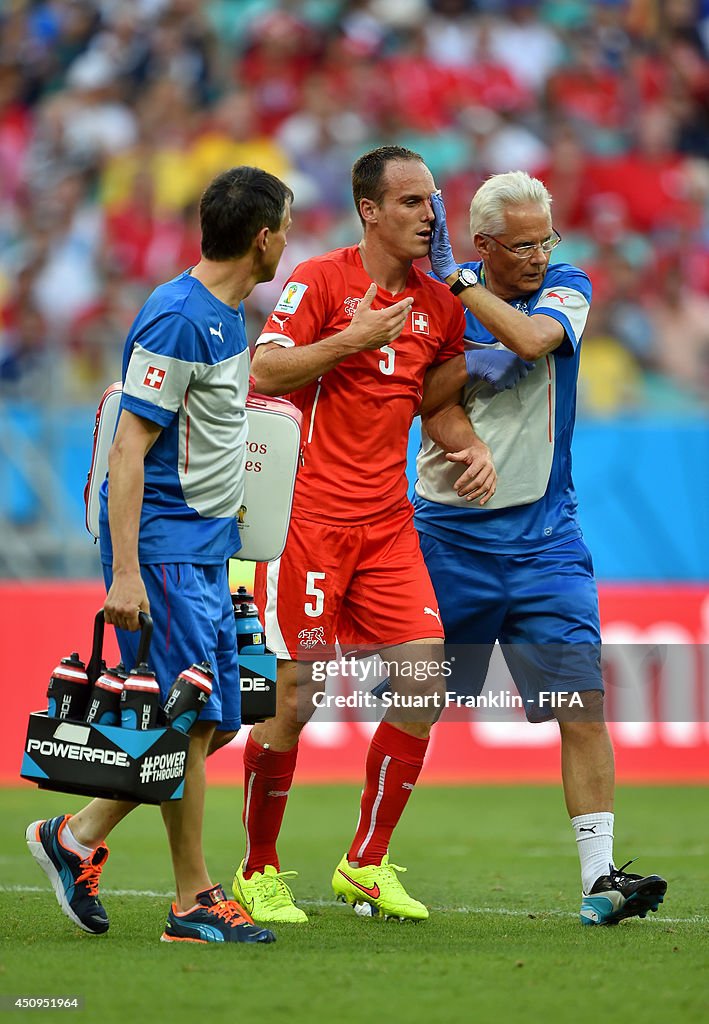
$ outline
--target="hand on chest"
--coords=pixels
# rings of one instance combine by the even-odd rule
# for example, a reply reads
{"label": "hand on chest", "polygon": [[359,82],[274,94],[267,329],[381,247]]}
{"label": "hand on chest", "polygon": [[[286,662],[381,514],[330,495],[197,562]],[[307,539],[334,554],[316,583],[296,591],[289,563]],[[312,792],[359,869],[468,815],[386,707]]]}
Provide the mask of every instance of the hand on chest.
{"label": "hand on chest", "polygon": [[[381,385],[391,384],[400,387],[410,386],[420,389],[426,371],[434,360],[442,342],[440,332],[436,332],[430,314],[414,307],[408,317],[405,326],[397,338],[377,349],[365,350],[349,357],[340,365],[343,370],[362,380]],[[347,325],[347,321],[337,325],[337,330],[342,331]]]}

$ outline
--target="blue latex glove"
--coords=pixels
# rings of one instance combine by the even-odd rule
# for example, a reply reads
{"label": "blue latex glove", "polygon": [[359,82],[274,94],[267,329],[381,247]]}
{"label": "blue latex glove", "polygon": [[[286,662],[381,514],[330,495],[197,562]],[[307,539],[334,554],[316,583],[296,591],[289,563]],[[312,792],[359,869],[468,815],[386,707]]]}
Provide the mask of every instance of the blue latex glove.
{"label": "blue latex glove", "polygon": [[486,347],[466,350],[465,355],[466,368],[471,382],[483,382],[491,386],[497,392],[512,388],[534,368],[535,364],[524,360],[509,350]]}
{"label": "blue latex glove", "polygon": [[445,207],[441,195],[435,191],[430,198],[431,205],[435,216],[432,231],[429,256],[432,269],[438,278],[444,281],[447,277],[458,271],[458,265],[453,255],[447,228]]}

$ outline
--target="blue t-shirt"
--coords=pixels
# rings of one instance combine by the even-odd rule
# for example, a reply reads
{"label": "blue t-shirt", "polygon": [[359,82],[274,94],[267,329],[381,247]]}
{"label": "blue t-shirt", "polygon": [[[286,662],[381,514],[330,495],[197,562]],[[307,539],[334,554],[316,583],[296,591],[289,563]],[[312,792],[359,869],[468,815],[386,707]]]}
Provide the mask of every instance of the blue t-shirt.
{"label": "blue t-shirt", "polygon": [[[498,475],[498,490],[491,503],[481,508],[458,498],[451,485],[463,468],[447,464],[441,450],[425,439],[419,458],[415,500],[417,530],[461,546],[498,553],[521,553],[541,550],[581,535],[571,469],[571,444],[575,419],[580,343],[591,299],[591,283],[584,272],[568,264],[550,265],[540,289],[533,295],[508,302],[527,315],[545,314],[561,322],[566,334],[559,348],[536,361],[534,370],[512,390],[497,394],[489,387],[466,388],[465,406],[478,435],[490,446]],[[496,338],[468,311],[466,315],[466,346],[500,345]],[[464,264],[480,273],[481,263]]]}
{"label": "blue t-shirt", "polygon": [[[223,303],[187,271],[154,291],[135,319],[126,342],[123,363],[123,394],[120,408],[162,426],[159,437],[146,456],[144,466],[144,493],[139,532],[139,561],[144,564],[166,562],[223,563],[240,548],[237,514],[243,501],[245,448],[247,425],[245,405],[248,392],[250,360],[242,305],[237,310]],[[112,552],[107,509],[107,479],[101,487],[100,538],[102,562],[112,564]]]}

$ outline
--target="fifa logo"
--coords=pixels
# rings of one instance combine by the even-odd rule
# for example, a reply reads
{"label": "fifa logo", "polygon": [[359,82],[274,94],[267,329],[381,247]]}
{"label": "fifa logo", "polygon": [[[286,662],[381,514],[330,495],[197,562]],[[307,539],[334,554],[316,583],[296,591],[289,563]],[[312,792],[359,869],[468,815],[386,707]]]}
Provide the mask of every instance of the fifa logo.
{"label": "fifa logo", "polygon": [[291,284],[287,289],[284,301],[286,305],[290,305],[292,301],[297,293],[298,289],[298,284]]}
{"label": "fifa logo", "polygon": [[242,504],[238,510],[237,515],[238,523],[239,527],[244,525],[245,519],[247,512],[247,506]]}

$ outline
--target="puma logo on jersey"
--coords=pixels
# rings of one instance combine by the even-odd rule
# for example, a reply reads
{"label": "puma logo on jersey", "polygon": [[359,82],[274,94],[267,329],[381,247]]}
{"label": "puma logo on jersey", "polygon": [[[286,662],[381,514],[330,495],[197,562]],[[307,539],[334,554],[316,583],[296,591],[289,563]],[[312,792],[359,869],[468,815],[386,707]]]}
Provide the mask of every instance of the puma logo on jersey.
{"label": "puma logo on jersey", "polygon": [[272,312],[272,319],[281,329],[285,329],[285,324],[287,317],[282,319]]}
{"label": "puma logo on jersey", "polygon": [[424,610],[424,614],[429,614],[436,618],[440,626],[441,622],[440,616],[438,611],[434,611],[431,607],[425,606],[423,610]]}
{"label": "puma logo on jersey", "polygon": [[222,343],[224,342],[224,338],[222,334],[222,322],[220,322],[217,330],[214,327],[210,326],[209,329],[210,334],[215,336],[219,338]]}
{"label": "puma logo on jersey", "polygon": [[548,298],[556,297],[562,305],[564,304],[569,295],[563,295],[557,292],[550,292],[545,296]]}

